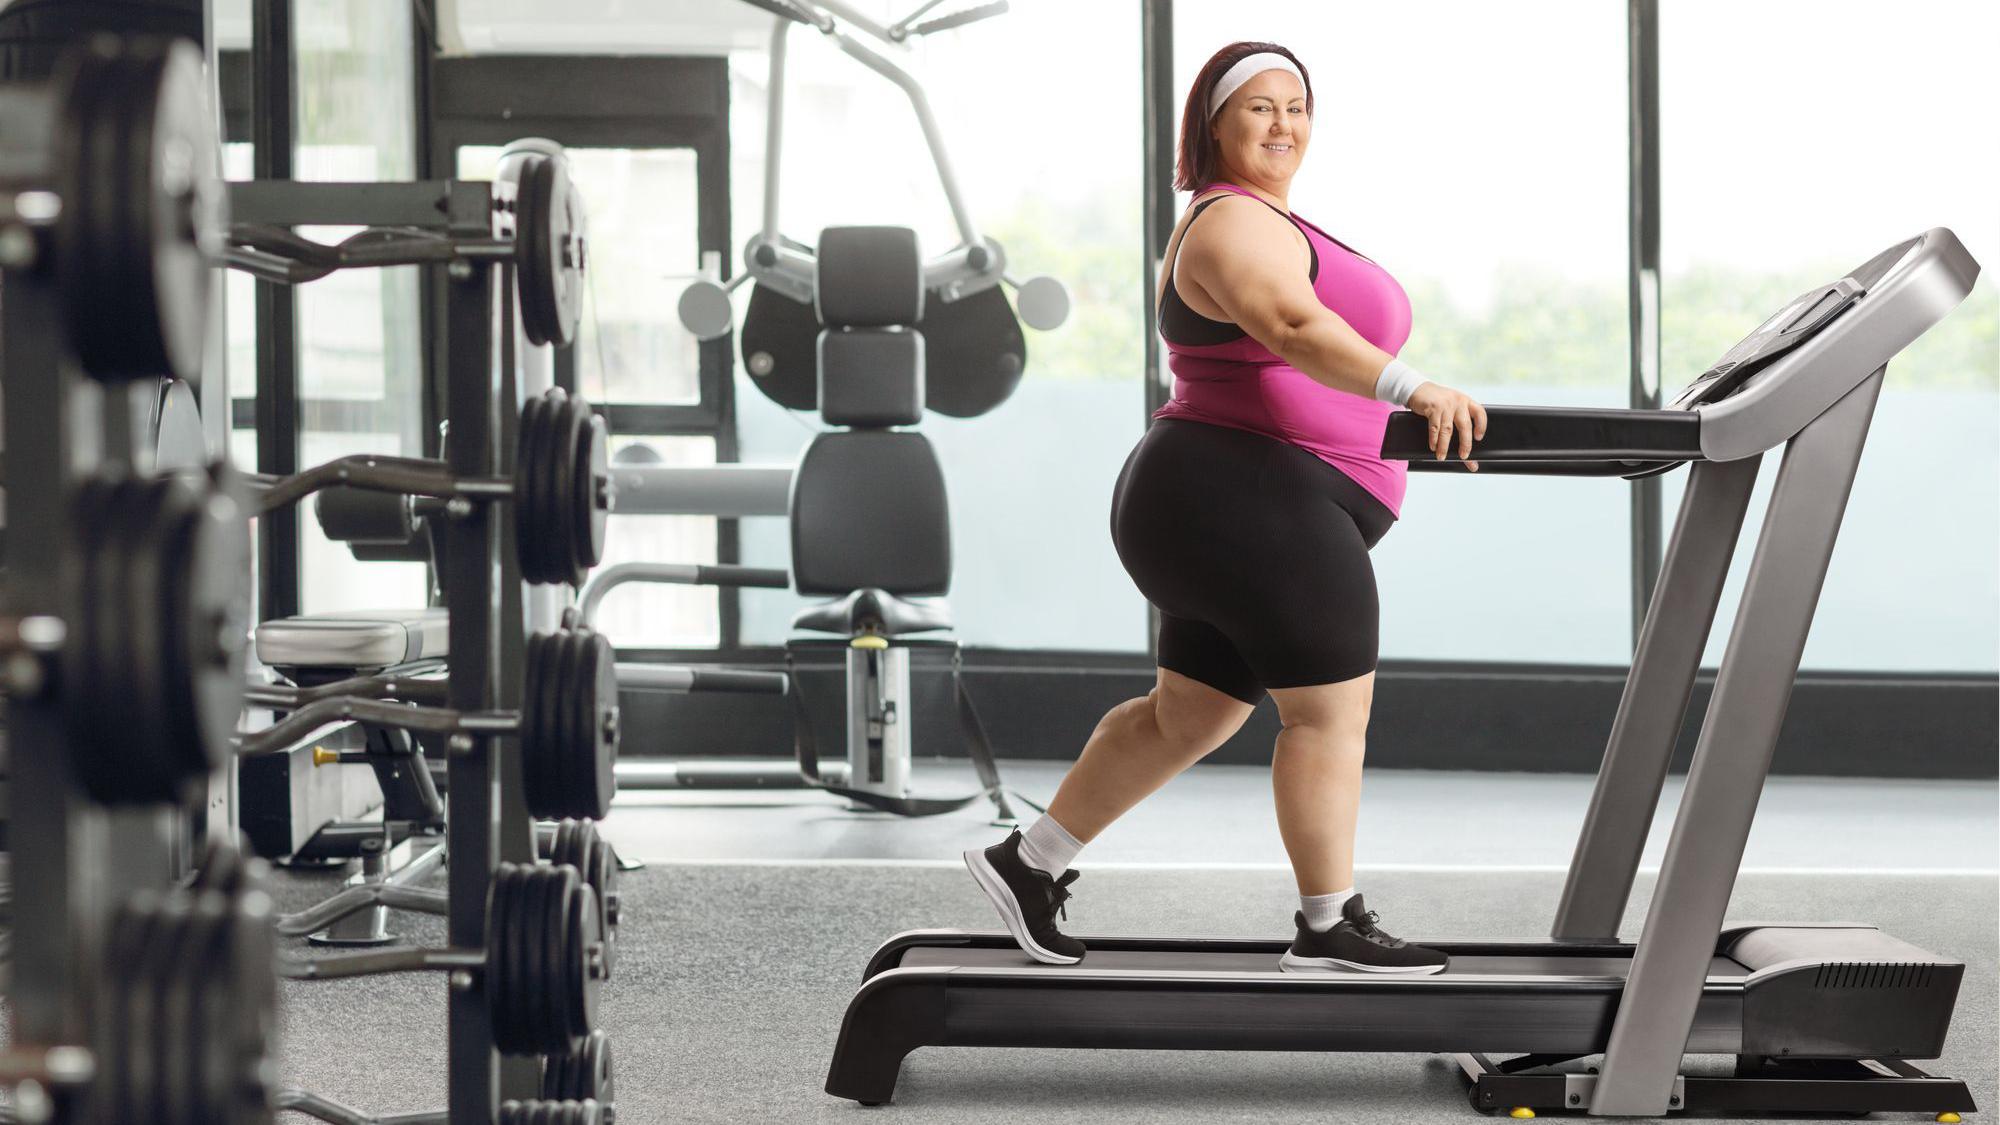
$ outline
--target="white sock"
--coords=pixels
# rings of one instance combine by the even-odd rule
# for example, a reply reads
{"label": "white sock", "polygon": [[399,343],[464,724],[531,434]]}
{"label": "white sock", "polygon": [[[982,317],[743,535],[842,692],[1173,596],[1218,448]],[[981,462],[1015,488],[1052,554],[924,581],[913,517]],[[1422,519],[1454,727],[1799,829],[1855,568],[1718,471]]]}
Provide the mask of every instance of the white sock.
{"label": "white sock", "polygon": [[1019,853],[1024,863],[1053,875],[1059,875],[1069,867],[1083,845],[1050,816],[1044,814],[1024,833]]}
{"label": "white sock", "polygon": [[1341,921],[1344,904],[1357,893],[1354,887],[1327,895],[1300,896],[1301,908],[1309,928],[1317,932],[1325,932]]}

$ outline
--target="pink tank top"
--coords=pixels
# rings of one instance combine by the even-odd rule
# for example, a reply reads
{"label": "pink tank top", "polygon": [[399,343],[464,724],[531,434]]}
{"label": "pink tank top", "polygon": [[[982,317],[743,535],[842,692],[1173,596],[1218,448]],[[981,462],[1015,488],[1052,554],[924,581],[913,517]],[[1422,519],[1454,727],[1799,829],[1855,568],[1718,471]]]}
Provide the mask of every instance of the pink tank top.
{"label": "pink tank top", "polygon": [[[1407,465],[1379,457],[1387,418],[1397,407],[1328,387],[1297,370],[1233,324],[1211,320],[1191,310],[1180,297],[1169,275],[1160,309],[1160,326],[1175,379],[1172,397],[1152,417],[1186,419],[1264,434],[1299,446],[1341,471],[1398,516],[1406,488]],[[1409,338],[1413,315],[1406,293],[1386,270],[1296,215],[1286,215],[1306,236],[1313,255],[1312,280],[1317,298],[1375,346],[1395,356]],[[1256,199],[1252,193],[1225,182],[1203,187],[1196,196],[1219,189]]]}

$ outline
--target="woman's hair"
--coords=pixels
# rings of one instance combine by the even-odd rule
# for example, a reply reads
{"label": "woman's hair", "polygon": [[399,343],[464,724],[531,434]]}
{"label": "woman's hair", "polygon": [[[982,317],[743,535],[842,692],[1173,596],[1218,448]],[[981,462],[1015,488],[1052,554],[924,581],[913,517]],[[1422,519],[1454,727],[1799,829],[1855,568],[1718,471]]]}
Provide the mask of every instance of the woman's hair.
{"label": "woman's hair", "polygon": [[1199,71],[1189,92],[1182,116],[1175,181],[1176,191],[1193,191],[1213,181],[1220,169],[1218,146],[1209,129],[1210,116],[1208,104],[1218,83],[1228,69],[1249,55],[1265,52],[1278,54],[1292,61],[1304,80],[1307,114],[1313,111],[1313,96],[1309,73],[1290,50],[1275,43],[1244,41],[1232,43],[1218,50]]}

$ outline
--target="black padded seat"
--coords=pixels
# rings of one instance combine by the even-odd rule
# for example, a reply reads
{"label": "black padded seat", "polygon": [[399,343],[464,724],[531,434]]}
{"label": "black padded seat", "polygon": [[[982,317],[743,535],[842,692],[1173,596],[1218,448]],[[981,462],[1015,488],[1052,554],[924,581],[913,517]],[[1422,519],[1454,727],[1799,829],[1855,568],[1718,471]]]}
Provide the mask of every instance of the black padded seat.
{"label": "black padded seat", "polygon": [[791,622],[794,629],[854,636],[870,629],[887,637],[952,628],[949,607],[941,601],[919,601],[900,598],[879,588],[864,588],[834,601],[817,605],[800,612]]}

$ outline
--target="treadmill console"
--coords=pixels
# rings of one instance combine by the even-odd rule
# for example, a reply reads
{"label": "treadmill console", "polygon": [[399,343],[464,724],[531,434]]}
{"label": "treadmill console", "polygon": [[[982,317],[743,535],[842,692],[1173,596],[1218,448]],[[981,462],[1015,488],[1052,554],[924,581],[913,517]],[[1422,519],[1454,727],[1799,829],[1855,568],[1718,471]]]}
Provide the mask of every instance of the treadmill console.
{"label": "treadmill console", "polygon": [[1690,409],[1725,398],[1736,391],[1756,373],[1809,338],[1853,305],[1866,291],[1862,283],[1850,276],[1800,295],[1768,319],[1686,387],[1669,406],[1674,409]]}

